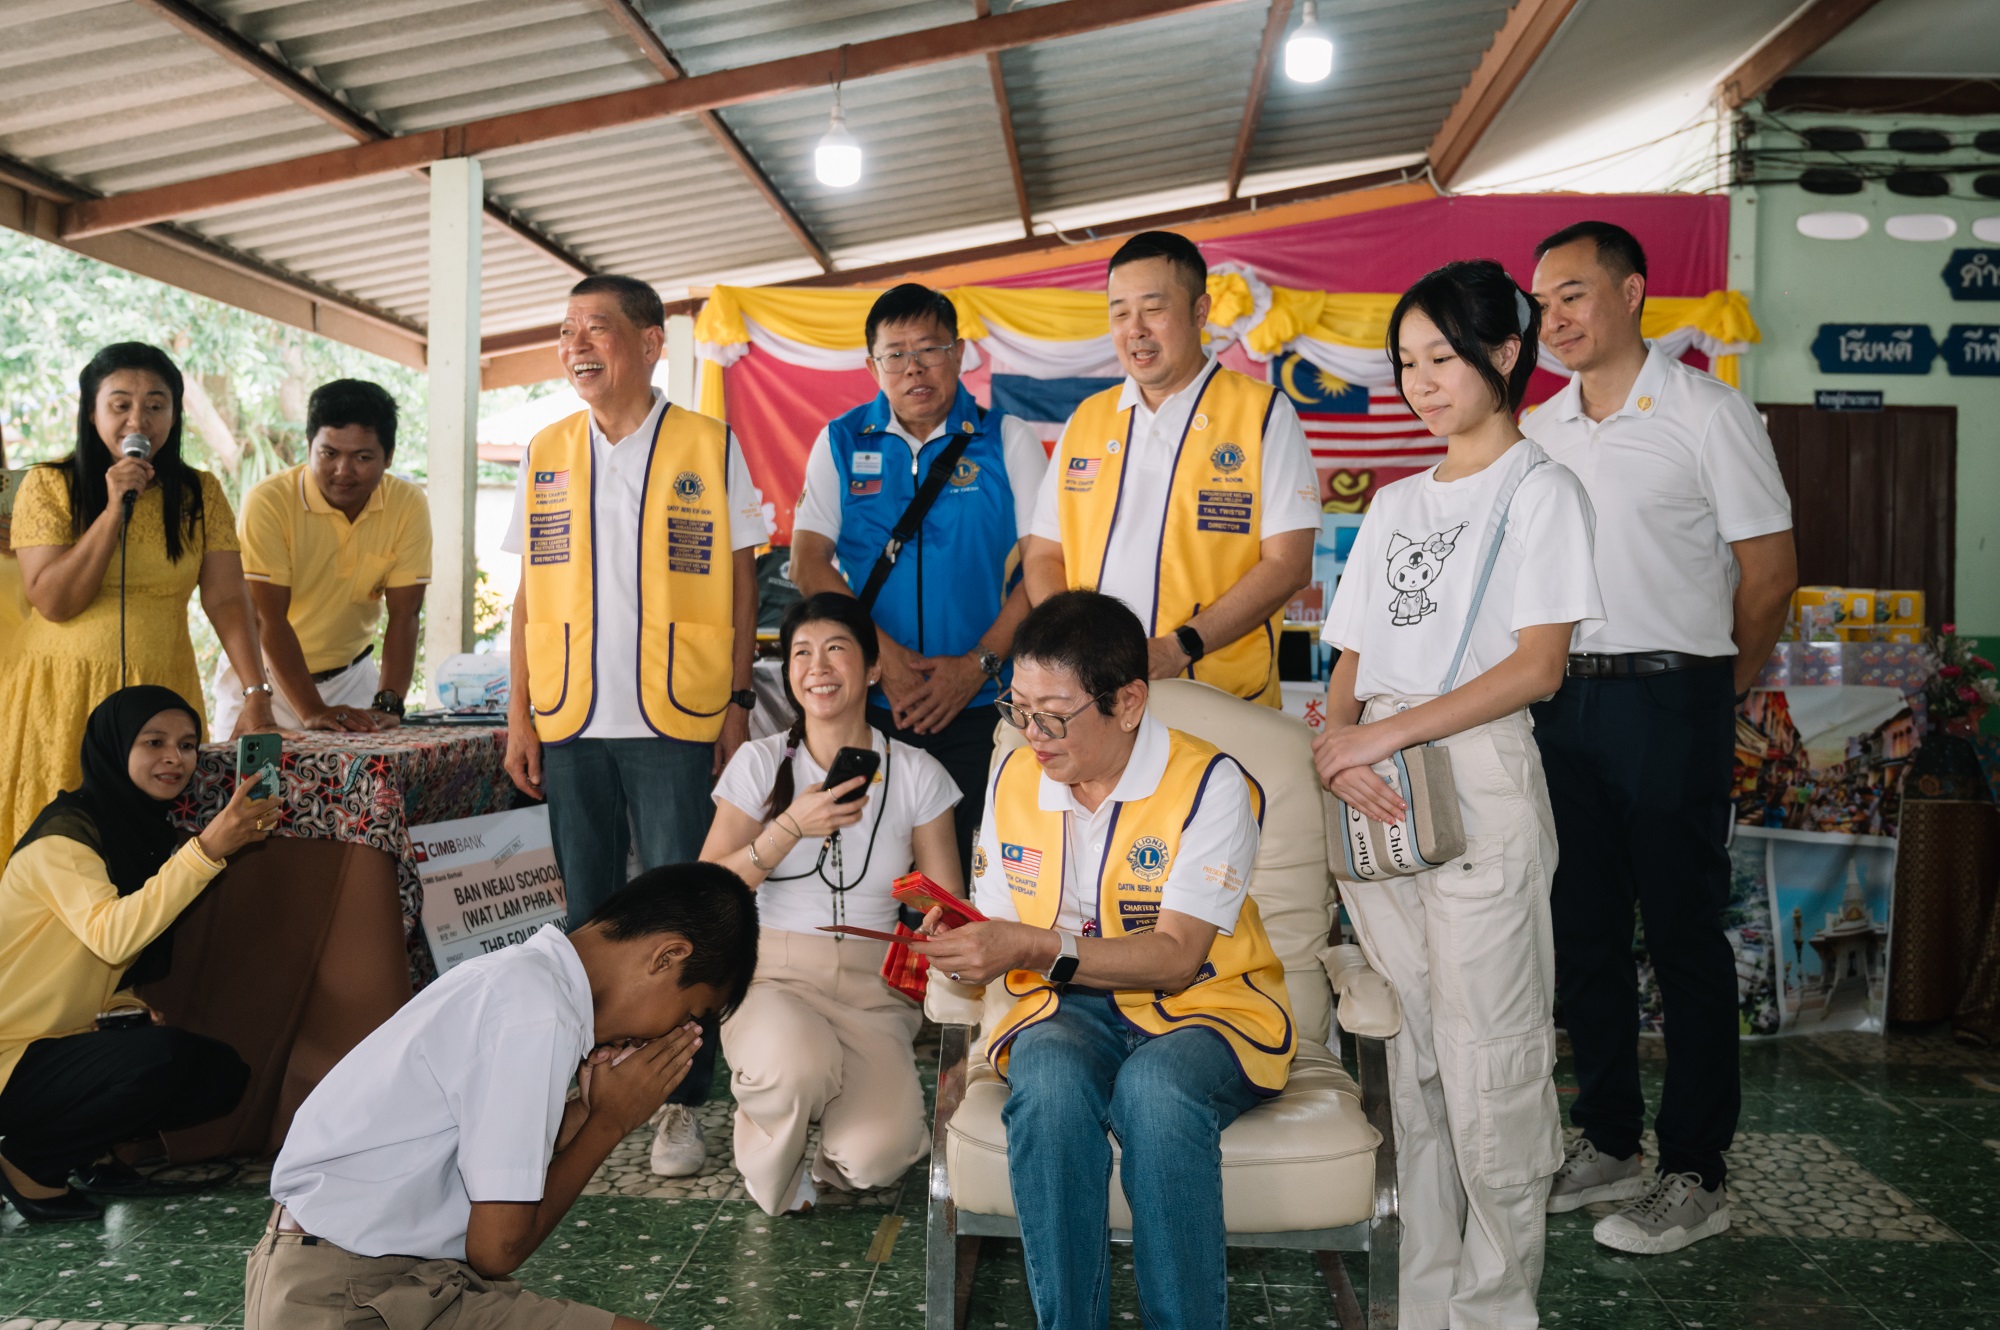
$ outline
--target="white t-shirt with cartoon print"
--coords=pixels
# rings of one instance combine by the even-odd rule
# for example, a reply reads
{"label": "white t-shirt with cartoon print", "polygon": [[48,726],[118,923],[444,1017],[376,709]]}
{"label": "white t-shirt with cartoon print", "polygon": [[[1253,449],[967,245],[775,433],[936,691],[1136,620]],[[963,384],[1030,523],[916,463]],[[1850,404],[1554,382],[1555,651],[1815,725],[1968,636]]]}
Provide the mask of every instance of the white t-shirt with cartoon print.
{"label": "white t-shirt with cartoon print", "polygon": [[1514,494],[1505,533],[1456,683],[1460,687],[1513,654],[1519,629],[1548,623],[1577,622],[1572,645],[1605,618],[1593,564],[1593,511],[1579,479],[1525,438],[1483,471],[1456,481],[1439,482],[1434,468],[1392,483],[1376,493],[1345,566],[1323,629],[1323,641],[1360,656],[1354,694],[1361,701],[1384,695],[1426,697],[1439,694],[1462,632],[1484,556],[1499,516],[1496,506],[1505,483],[1535,462]]}

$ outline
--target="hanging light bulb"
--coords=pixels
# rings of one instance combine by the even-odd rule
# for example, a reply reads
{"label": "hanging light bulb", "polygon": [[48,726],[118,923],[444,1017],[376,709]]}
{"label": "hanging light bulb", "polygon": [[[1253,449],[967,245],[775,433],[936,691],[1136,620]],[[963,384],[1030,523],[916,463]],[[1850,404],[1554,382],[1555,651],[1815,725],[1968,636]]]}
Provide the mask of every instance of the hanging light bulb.
{"label": "hanging light bulb", "polygon": [[845,188],[857,183],[862,175],[863,153],[861,145],[846,128],[841,105],[839,88],[837,84],[829,131],[820,139],[815,151],[815,167],[817,179],[828,187]]}
{"label": "hanging light bulb", "polygon": [[1284,54],[1286,75],[1295,82],[1316,83],[1325,80],[1331,73],[1334,57],[1334,44],[1330,35],[1318,22],[1314,0],[1304,0],[1300,24],[1287,38]]}

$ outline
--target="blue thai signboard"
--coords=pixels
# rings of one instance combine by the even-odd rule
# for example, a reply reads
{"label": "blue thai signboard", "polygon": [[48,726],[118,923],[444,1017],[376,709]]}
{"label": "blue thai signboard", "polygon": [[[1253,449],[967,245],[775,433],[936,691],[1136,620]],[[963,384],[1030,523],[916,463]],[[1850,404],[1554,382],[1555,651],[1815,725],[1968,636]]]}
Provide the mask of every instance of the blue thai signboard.
{"label": "blue thai signboard", "polygon": [[1965,248],[1954,250],[1941,275],[1953,299],[1969,301],[2000,301],[2000,248]]}
{"label": "blue thai signboard", "polygon": [[1848,324],[1822,324],[1811,348],[1822,372],[1892,375],[1922,375],[1930,372],[1938,348],[1928,325]]}
{"label": "blue thai signboard", "polygon": [[1941,354],[1951,375],[2000,377],[2000,325],[1955,324],[1950,327],[1941,346]]}

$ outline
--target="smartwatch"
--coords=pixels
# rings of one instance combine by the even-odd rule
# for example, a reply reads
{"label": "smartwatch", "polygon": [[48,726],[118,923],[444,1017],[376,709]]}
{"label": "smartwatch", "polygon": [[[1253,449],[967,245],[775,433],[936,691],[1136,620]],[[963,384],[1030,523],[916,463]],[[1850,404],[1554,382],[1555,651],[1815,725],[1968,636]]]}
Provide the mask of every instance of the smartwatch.
{"label": "smartwatch", "polygon": [[1003,667],[1002,658],[996,653],[981,646],[975,649],[974,653],[980,669],[987,678],[996,680],[1000,677]]}
{"label": "smartwatch", "polygon": [[1190,664],[1200,661],[1205,652],[1205,646],[1199,632],[1190,625],[1184,624],[1173,631],[1174,635],[1185,653],[1189,658]]}
{"label": "smartwatch", "polygon": [[729,699],[730,703],[742,708],[747,712],[754,712],[757,704],[757,695],[753,689],[742,689],[732,692]]}
{"label": "smartwatch", "polygon": [[1060,952],[1042,976],[1058,986],[1066,985],[1073,977],[1079,965],[1078,949],[1076,936],[1065,931],[1058,931]]}
{"label": "smartwatch", "polygon": [[384,689],[377,693],[371,703],[371,709],[401,718],[405,715],[405,705],[402,696],[393,691]]}

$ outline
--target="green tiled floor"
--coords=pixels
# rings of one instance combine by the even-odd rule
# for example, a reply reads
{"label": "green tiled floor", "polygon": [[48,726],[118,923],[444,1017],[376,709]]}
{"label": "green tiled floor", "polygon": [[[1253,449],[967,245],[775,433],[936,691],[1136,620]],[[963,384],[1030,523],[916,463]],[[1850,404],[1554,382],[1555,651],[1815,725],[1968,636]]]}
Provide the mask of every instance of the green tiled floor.
{"label": "green tiled floor", "polygon": [[[1587,1212],[1551,1218],[1541,1305],[1545,1324],[1565,1330],[1740,1330],[1758,1327],[1853,1330],[2000,1330],[2000,1056],[1967,1049],[1933,1033],[1879,1038],[1847,1035],[1747,1044],[1740,1166],[1765,1189],[1737,1201],[1740,1231],[1664,1258],[1629,1257],[1595,1245]],[[923,1170],[914,1168],[897,1191],[850,1205],[826,1204],[806,1220],[771,1220],[728,1185],[720,1199],[588,1195],[520,1275],[532,1288],[601,1305],[669,1330],[789,1329],[917,1330],[923,1324]],[[267,1213],[261,1185],[243,1183],[175,1199],[114,1202],[104,1225],[27,1228],[10,1211],[0,1218],[0,1330],[77,1326],[236,1326],[242,1315],[242,1259]],[[1230,1253],[1231,1329],[1319,1330],[1336,1324],[1331,1301],[1308,1254],[1240,1248]],[[974,1286],[970,1323],[982,1330],[1033,1330],[1019,1244],[990,1240]],[[1114,1251],[1112,1328],[1141,1325],[1128,1248]],[[866,1259],[881,1224],[894,1215],[904,1222],[886,1262]],[[1661,1048],[1649,1041],[1643,1066],[1649,1097],[1657,1102]],[[1856,1236],[1837,1235],[1832,1216],[1867,1215]],[[710,1129],[711,1149],[726,1151],[727,1125]],[[1349,1264],[1358,1292],[1366,1298],[1365,1270]],[[1573,1090],[1566,1060],[1558,1070],[1565,1090]],[[1804,1160],[1788,1179],[1786,1159]]]}

